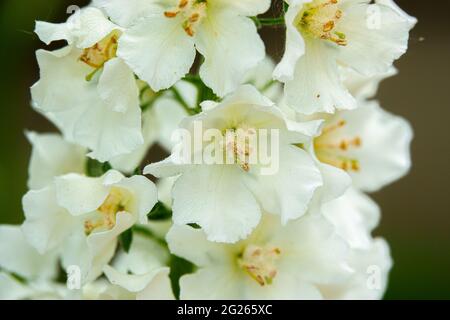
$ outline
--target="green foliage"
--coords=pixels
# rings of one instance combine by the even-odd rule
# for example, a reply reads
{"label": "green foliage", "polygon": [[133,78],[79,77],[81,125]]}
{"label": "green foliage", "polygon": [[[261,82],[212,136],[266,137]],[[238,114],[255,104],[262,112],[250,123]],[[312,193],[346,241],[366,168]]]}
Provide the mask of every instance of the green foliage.
{"label": "green foliage", "polygon": [[121,245],[121,246],[126,253],[128,253],[131,247],[131,246],[133,239],[133,231],[132,229],[128,229],[120,235],[119,241]]}
{"label": "green foliage", "polygon": [[110,170],[112,169],[112,167],[108,162],[104,163],[102,163],[94,159],[88,158],[87,162],[86,163],[86,172],[87,176],[92,177],[100,177]]}
{"label": "green foliage", "polygon": [[183,275],[193,273],[196,269],[195,265],[188,261],[175,255],[171,255],[169,266],[170,266],[170,274],[169,276],[171,280],[172,286],[173,291],[176,299],[180,300],[180,289],[179,280]]}
{"label": "green foliage", "polygon": [[171,219],[172,217],[172,210],[171,210],[165,206],[162,202],[158,202],[147,216],[149,220],[155,221],[159,221]]}

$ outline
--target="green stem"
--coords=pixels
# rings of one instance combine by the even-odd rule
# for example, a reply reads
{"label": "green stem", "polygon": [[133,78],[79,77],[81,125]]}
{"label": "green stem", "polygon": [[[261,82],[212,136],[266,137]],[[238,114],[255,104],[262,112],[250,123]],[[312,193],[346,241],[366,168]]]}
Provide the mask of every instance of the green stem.
{"label": "green stem", "polygon": [[186,112],[190,115],[196,115],[198,112],[194,109],[192,109],[184,99],[180,93],[177,88],[173,87],[169,90],[171,90],[173,94],[176,101],[180,103],[180,104]]}
{"label": "green stem", "polygon": [[285,24],[285,22],[284,17],[270,18],[264,18],[252,17],[252,19],[255,23],[257,27],[257,28],[261,28],[265,26],[273,27],[276,26],[284,26]]}

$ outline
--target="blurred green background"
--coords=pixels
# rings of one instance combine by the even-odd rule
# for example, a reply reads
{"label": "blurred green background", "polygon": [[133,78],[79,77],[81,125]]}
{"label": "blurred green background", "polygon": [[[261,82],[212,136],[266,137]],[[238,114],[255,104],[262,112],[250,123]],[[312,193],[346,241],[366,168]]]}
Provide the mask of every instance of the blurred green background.
{"label": "blurred green background", "polygon": [[[408,119],[413,124],[416,134],[412,148],[413,168],[409,176],[373,196],[383,209],[383,221],[376,234],[384,236],[391,245],[395,265],[391,276],[387,299],[450,298],[450,154],[449,150],[450,124],[450,27],[448,16],[450,0],[397,0],[398,4],[409,13],[419,18],[419,24],[412,32],[409,52],[396,64],[400,71],[399,75],[384,82],[379,93],[379,98],[385,108]],[[29,88],[39,77],[34,55],[35,50],[43,46],[32,32],[35,19],[62,23],[67,17],[67,8],[71,5],[84,5],[89,1],[65,0],[2,0],[0,7],[0,131],[0,204],[0,223],[21,223],[23,216],[21,209],[21,197],[26,191],[27,167],[30,148],[24,136],[24,128],[44,132],[54,129],[47,121],[31,110]],[[262,33],[269,53],[278,59],[282,53],[284,38],[282,30],[264,29]]]}

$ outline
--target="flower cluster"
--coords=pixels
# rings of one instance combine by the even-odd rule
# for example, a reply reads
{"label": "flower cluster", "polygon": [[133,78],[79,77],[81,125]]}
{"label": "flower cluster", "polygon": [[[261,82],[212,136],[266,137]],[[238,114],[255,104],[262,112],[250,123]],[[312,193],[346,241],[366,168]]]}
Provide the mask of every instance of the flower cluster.
{"label": "flower cluster", "polygon": [[[397,73],[392,63],[407,50],[409,32],[417,22],[390,0],[290,0],[274,2],[276,18],[267,18],[271,0],[95,0],[60,24],[37,21],[35,32],[46,45],[62,39],[66,45],[57,51],[37,50],[40,78],[31,88],[33,108],[55,124],[62,134],[26,132],[32,147],[27,194],[22,198],[25,220],[22,226],[0,226],[0,298],[19,299],[376,299],[383,297],[392,263],[387,242],[371,235],[380,220],[380,208],[365,194],[376,191],[405,175],[410,167],[411,126],[405,120],[386,111],[374,100],[380,81]],[[267,55],[257,29],[273,26],[285,26],[286,40],[284,56],[277,65]],[[147,153],[156,143],[169,154],[166,159],[148,164]]]}

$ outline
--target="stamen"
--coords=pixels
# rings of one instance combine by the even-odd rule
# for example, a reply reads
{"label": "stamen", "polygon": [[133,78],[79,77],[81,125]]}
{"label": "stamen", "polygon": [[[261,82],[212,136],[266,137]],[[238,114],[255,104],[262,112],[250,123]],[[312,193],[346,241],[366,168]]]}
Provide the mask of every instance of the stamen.
{"label": "stamen", "polygon": [[116,222],[116,214],[125,210],[130,201],[131,197],[128,191],[120,188],[112,188],[109,195],[103,203],[97,210],[96,214],[97,218],[95,219],[86,220],[84,224],[85,234],[88,235],[97,230],[111,230],[115,226]]}
{"label": "stamen", "polygon": [[252,128],[240,128],[238,129],[230,129],[226,130],[224,140],[225,138],[225,151],[227,155],[231,154],[236,164],[237,164],[246,172],[250,172],[250,156],[253,151],[251,147],[252,143],[256,137],[256,130]]}
{"label": "stamen", "polygon": [[343,16],[343,12],[338,7],[338,0],[330,0],[325,2],[317,0],[312,3],[307,5],[306,9],[300,13],[298,20],[298,25],[299,31],[302,31],[316,38],[333,42],[341,46],[347,46],[346,34],[335,30],[339,21]]}
{"label": "stamen", "polygon": [[116,57],[117,50],[118,46],[118,40],[120,36],[119,31],[113,31],[112,33],[96,44],[90,48],[84,49],[83,54],[79,58],[79,60],[95,69],[86,77],[87,81],[90,81],[95,74],[103,67],[105,63],[112,59]]}
{"label": "stamen", "polygon": [[184,19],[182,25],[182,27],[188,36],[193,37],[195,33],[198,26],[206,15],[207,4],[207,0],[180,0],[178,6],[170,10],[164,12],[165,17],[170,18],[174,18],[181,14]]}
{"label": "stamen", "polygon": [[356,172],[360,170],[360,164],[358,160],[348,156],[346,153],[350,150],[360,148],[362,144],[362,141],[360,137],[346,138],[339,139],[339,130],[344,127],[345,127],[346,123],[343,119],[324,128],[321,136],[317,137],[314,141],[314,147],[317,158],[322,162],[342,169],[346,171],[354,171]]}
{"label": "stamen", "polygon": [[253,245],[248,245],[238,259],[238,263],[241,268],[243,268],[246,273],[261,286],[264,286],[272,284],[274,278],[276,277],[277,273],[276,263],[281,254],[281,250],[278,248],[273,246],[265,247],[261,247]]}

